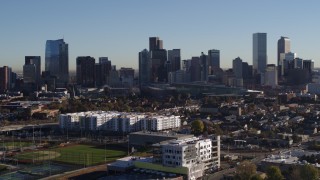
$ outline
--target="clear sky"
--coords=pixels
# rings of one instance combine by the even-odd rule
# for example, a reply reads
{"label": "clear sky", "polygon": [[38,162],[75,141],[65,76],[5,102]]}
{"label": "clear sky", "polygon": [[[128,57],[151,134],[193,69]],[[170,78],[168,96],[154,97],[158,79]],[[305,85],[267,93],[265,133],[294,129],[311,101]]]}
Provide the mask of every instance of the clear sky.
{"label": "clear sky", "polygon": [[221,67],[231,67],[233,58],[240,57],[252,65],[252,34],[256,32],[266,32],[268,44],[268,63],[276,63],[276,55],[277,41],[282,35],[291,38],[291,50],[304,59],[315,59],[315,67],[320,67],[320,55],[319,51],[320,45],[320,0],[270,0],[266,1],[258,0],[165,0],[158,1],[154,0],[53,0],[49,1],[37,0],[3,0],[0,4],[0,66],[6,65],[11,66],[15,70],[21,70],[24,63],[24,55],[40,55],[44,66],[46,40],[55,40],[63,37],[69,45],[69,59],[70,69],[75,69],[76,56],[91,56],[97,58],[105,55],[118,67],[138,67],[138,52],[148,47],[148,37],[157,36],[161,38],[165,49],[181,48],[182,59],[187,59],[193,56],[198,56],[203,52],[207,53],[208,49],[219,49],[221,53]]}

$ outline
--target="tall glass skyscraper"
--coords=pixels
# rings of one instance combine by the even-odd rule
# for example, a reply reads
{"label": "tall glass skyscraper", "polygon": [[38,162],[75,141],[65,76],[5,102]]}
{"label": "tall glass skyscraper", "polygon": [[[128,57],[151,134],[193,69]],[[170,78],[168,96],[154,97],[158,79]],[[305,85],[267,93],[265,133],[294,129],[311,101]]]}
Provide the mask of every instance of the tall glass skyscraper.
{"label": "tall glass skyscraper", "polygon": [[63,39],[58,39],[60,40],[47,40],[46,44],[45,57],[45,71],[49,72],[50,74],[51,75],[56,77],[57,78],[56,82],[58,87],[64,87],[68,84],[69,78],[69,71],[68,50],[68,44],[65,43]]}
{"label": "tall glass skyscraper", "polygon": [[267,63],[267,33],[254,33],[253,36],[253,68],[257,73],[261,73],[265,72]]}
{"label": "tall glass skyscraper", "polygon": [[279,60],[280,62],[280,54],[282,53],[286,53],[290,52],[291,45],[290,40],[288,37],[286,37],[280,36],[282,37],[278,40],[278,44],[277,51],[278,49],[277,55],[278,65],[280,65],[279,62],[280,64]]}
{"label": "tall glass skyscraper", "polygon": [[291,46],[290,39],[286,37],[284,37],[280,36],[282,37],[278,40],[277,49],[277,58],[279,71],[278,75],[281,76],[283,75],[283,68],[284,64],[283,63],[283,59],[281,57],[282,52],[284,54],[289,53],[290,51]]}
{"label": "tall glass skyscraper", "polygon": [[208,50],[208,61],[210,67],[211,65],[211,68],[216,67],[216,68],[220,68],[220,50],[212,49],[213,50]]}
{"label": "tall glass skyscraper", "polygon": [[149,83],[150,83],[151,77],[151,60],[149,55],[150,55],[148,50],[146,49],[145,49],[140,52],[139,53],[139,83],[140,87]]}
{"label": "tall glass skyscraper", "polygon": [[25,63],[24,68],[26,65],[26,70],[31,70],[30,69],[31,66],[32,68],[32,65],[35,65],[35,72],[34,79],[30,77],[33,75],[29,76],[28,75],[27,71],[26,71],[26,75],[24,72],[24,80],[26,80],[26,78],[32,81],[35,81],[33,82],[37,84],[35,85],[39,85],[41,80],[41,57],[39,56],[25,56]]}

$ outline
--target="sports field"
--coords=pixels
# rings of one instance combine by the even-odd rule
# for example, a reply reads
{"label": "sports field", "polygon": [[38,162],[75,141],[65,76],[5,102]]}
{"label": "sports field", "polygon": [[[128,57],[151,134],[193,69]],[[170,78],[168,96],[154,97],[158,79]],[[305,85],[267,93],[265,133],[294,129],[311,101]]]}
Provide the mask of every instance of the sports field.
{"label": "sports field", "polygon": [[1,148],[4,147],[8,150],[9,150],[22,147],[27,147],[32,145],[34,143],[30,142],[23,142],[15,141],[12,141],[8,142],[0,142],[0,146]]}
{"label": "sports field", "polygon": [[25,152],[15,156],[20,160],[32,162],[37,161],[41,161],[50,160],[59,162],[64,163],[80,165],[88,166],[112,161],[125,156],[126,152],[122,150],[114,149],[106,147],[106,149],[98,147],[87,145],[71,145],[73,146],[55,148],[53,149],[49,149],[42,151]]}

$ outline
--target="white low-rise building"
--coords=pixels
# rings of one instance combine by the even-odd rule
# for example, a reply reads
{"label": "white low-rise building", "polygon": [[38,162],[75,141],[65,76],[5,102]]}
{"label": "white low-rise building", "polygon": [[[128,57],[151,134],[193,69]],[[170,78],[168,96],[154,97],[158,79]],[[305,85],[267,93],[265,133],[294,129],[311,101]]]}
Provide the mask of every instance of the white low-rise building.
{"label": "white low-rise building", "polygon": [[162,159],[161,161],[163,166],[176,167],[186,167],[190,170],[188,175],[189,179],[196,179],[203,176],[205,170],[215,169],[220,167],[220,137],[218,136],[216,137],[203,139],[195,137],[182,140],[177,140],[171,141],[167,144],[161,146]]}

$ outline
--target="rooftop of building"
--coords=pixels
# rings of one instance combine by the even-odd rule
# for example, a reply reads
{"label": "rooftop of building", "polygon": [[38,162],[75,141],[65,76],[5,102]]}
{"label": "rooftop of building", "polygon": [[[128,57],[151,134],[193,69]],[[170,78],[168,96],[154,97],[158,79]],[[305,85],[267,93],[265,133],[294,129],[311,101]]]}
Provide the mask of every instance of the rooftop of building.
{"label": "rooftop of building", "polygon": [[179,146],[191,144],[195,144],[195,143],[200,141],[207,142],[211,142],[211,139],[207,138],[195,137],[190,137],[190,138],[175,140],[171,140],[167,142],[169,143],[165,145],[174,146]]}
{"label": "rooftop of building", "polygon": [[297,157],[296,157],[289,155],[285,155],[282,154],[278,155],[271,155],[261,161],[266,162],[275,163],[290,164],[295,164],[299,162],[299,158]]}
{"label": "rooftop of building", "polygon": [[188,138],[193,137],[193,135],[183,134],[179,134],[175,132],[163,131],[165,132],[158,132],[144,131],[140,131],[138,132],[134,132],[129,135],[139,135],[154,136],[158,136],[162,137],[161,136],[169,137],[180,138],[178,139],[183,138]]}
{"label": "rooftop of building", "polygon": [[135,117],[142,118],[147,118],[161,120],[167,119],[170,117],[180,117],[178,116],[171,115],[157,114],[148,114],[133,112],[126,112],[108,111],[89,111],[85,112],[77,112],[73,113],[61,114],[61,116],[100,116],[105,117],[103,116],[114,117],[119,116],[123,118],[137,118]]}

